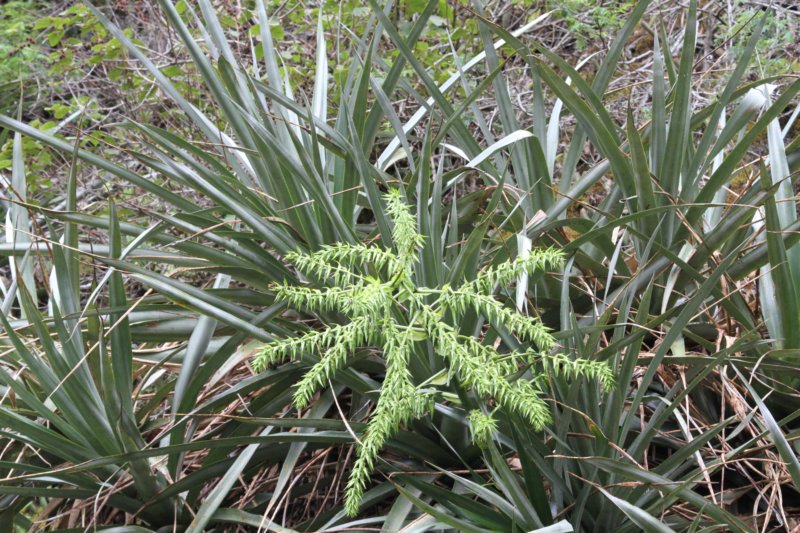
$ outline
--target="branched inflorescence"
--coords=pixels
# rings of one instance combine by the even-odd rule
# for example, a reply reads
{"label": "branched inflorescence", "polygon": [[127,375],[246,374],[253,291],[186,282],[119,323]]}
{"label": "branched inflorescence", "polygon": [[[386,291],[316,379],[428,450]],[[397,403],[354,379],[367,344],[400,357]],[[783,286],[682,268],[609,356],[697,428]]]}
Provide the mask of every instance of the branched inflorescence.
{"label": "branched inflorescence", "polygon": [[[253,362],[258,371],[288,359],[317,354],[321,357],[299,382],[294,394],[295,405],[303,409],[338,371],[345,367],[357,349],[369,346],[381,347],[386,367],[385,377],[376,406],[358,447],[356,460],[348,481],[345,506],[349,515],[356,514],[381,449],[401,425],[423,415],[433,403],[430,389],[415,386],[408,368],[417,343],[430,342],[438,355],[447,361],[450,375],[497,406],[522,417],[538,431],[552,420],[536,379],[511,379],[511,375],[520,375],[521,366],[539,366],[570,377],[591,377],[607,388],[613,385],[613,376],[609,367],[602,362],[572,359],[566,355],[554,353],[555,341],[549,330],[536,318],[523,315],[497,301],[492,295],[498,286],[505,286],[522,276],[562,264],[562,255],[557,249],[535,250],[527,257],[505,262],[481,272],[476,278],[457,287],[426,288],[413,285],[413,268],[425,239],[417,232],[417,222],[397,189],[386,195],[387,211],[393,222],[394,252],[373,246],[340,244],[326,247],[312,254],[292,253],[285,257],[305,275],[330,286],[324,290],[286,285],[275,285],[276,296],[294,307],[319,312],[336,311],[349,317],[349,323],[266,344]],[[474,337],[463,335],[445,321],[445,317],[456,323],[468,312],[480,313],[494,326],[533,344],[535,348],[503,355]],[[482,447],[491,442],[497,423],[490,415],[475,409],[469,416],[474,442]]]}

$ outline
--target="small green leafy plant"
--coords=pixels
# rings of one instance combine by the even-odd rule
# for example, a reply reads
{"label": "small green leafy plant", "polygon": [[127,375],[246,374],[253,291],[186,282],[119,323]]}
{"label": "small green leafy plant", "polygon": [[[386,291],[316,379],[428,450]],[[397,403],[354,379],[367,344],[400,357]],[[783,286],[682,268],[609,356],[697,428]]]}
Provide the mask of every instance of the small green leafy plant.
{"label": "small green leafy plant", "polygon": [[[359,347],[381,346],[386,365],[386,375],[376,408],[360,441],[356,461],[347,485],[346,512],[355,516],[380,450],[400,425],[424,414],[434,398],[430,389],[414,385],[408,366],[416,343],[430,342],[438,355],[447,361],[450,374],[458,377],[463,385],[507,410],[521,416],[538,430],[551,421],[550,410],[541,396],[540,375],[530,379],[508,379],[524,365],[546,364],[554,370],[570,375],[596,378],[607,388],[614,384],[611,369],[603,362],[572,359],[564,355],[548,353],[556,346],[554,338],[540,320],[526,316],[506,307],[492,296],[495,287],[509,283],[523,275],[561,264],[563,254],[557,249],[537,250],[530,254],[488,269],[458,288],[445,286],[440,289],[416,287],[413,281],[413,268],[425,239],[417,231],[417,222],[397,189],[385,196],[388,212],[394,223],[392,234],[397,252],[371,246],[346,244],[327,246],[312,254],[290,253],[286,258],[308,277],[332,281],[332,286],[324,290],[283,284],[275,286],[277,297],[296,307],[316,311],[337,311],[349,317],[348,323],[267,344],[254,360],[254,367],[260,370],[289,358],[297,359],[306,354],[324,353],[298,384],[293,398],[298,408],[306,407],[317,390],[325,385]],[[447,321],[455,322],[470,310],[480,313],[496,327],[500,327],[538,347],[520,353],[502,354],[471,336],[463,335]],[[495,426],[492,416],[474,410],[470,417],[474,442],[482,446],[491,441]]]}

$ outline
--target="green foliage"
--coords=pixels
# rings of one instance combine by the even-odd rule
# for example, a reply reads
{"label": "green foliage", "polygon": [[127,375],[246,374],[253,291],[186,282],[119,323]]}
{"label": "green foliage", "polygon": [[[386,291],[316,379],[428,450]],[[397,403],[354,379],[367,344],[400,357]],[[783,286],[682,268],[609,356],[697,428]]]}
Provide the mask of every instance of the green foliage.
{"label": "green foliage", "polygon": [[[590,43],[607,43],[622,26],[634,5],[635,1],[625,0],[598,1],[594,0],[546,0],[545,9],[554,11],[554,16],[562,20],[571,35],[575,40],[577,50],[582,50]],[[527,8],[540,2],[533,0],[513,0],[514,3]]]}
{"label": "green foliage", "polygon": [[[126,56],[125,48],[119,40],[110,35],[94,14],[82,3],[76,3],[59,13],[41,17],[36,22],[35,29],[40,31],[51,50],[49,56],[49,75],[64,82],[88,75],[96,65],[103,64],[108,74],[108,81],[114,82],[120,91],[124,91],[137,101],[145,101],[154,97],[148,94],[149,86],[146,80],[129,69],[121,68]],[[123,33],[130,39],[133,34],[132,28],[126,28]],[[144,43],[134,40],[139,46]]]}
{"label": "green foliage", "polygon": [[568,1],[548,2],[549,7],[558,10],[565,21],[570,32],[575,35],[578,50],[585,48],[590,43],[607,43],[623,25],[635,3],[631,1],[598,2],[591,0],[566,0]]}
{"label": "green foliage", "polygon": [[[26,169],[28,186],[39,191],[44,191],[52,185],[51,180],[45,177],[46,171],[53,162],[53,154],[40,143],[28,136],[22,139],[22,152],[29,155],[26,159]],[[13,149],[14,143],[13,139],[9,139],[0,148],[0,170],[9,169],[13,166]],[[53,122],[41,123],[37,121],[31,121],[32,126],[43,132],[49,132],[57,125]]]}
{"label": "green foliage", "polygon": [[0,3],[0,113],[16,113],[20,98],[27,100],[34,96],[25,92],[26,83],[38,72],[46,67],[46,56],[38,45],[30,38],[40,6],[39,2],[27,0],[15,1]]}
{"label": "green foliage", "polygon": [[[275,288],[277,299],[307,310],[319,312],[335,310],[346,315],[350,321],[346,324],[267,344],[255,358],[254,365],[259,371],[289,358],[298,359],[305,355],[322,354],[321,359],[305,375],[296,388],[293,401],[298,408],[306,408],[317,390],[331,381],[360,347],[382,346],[386,367],[386,374],[377,405],[358,448],[358,457],[348,480],[345,508],[350,516],[355,516],[380,450],[401,425],[422,415],[432,400],[430,389],[413,384],[408,367],[417,343],[430,342],[437,354],[448,362],[451,374],[486,399],[492,399],[509,412],[519,414],[536,430],[541,430],[551,419],[547,405],[542,399],[537,379],[509,379],[523,365],[532,367],[543,360],[569,377],[590,376],[597,378],[608,390],[613,384],[613,374],[607,364],[548,354],[555,345],[554,339],[538,319],[528,317],[505,307],[491,296],[496,285],[505,285],[515,279],[562,263],[561,253],[554,249],[536,250],[527,257],[498,264],[458,288],[431,289],[414,285],[412,270],[425,239],[417,232],[417,223],[397,188],[384,197],[393,223],[392,238],[397,252],[361,245],[333,245],[309,255],[291,253],[286,258],[307,276],[333,284],[326,290],[280,285]],[[448,318],[457,323],[472,310],[483,314],[499,329],[503,329],[521,339],[534,342],[538,349],[504,355],[470,337],[462,335],[446,322]],[[495,424],[474,414],[473,434],[477,444],[484,445]],[[384,280],[372,277],[384,273]]]}
{"label": "green foliage", "polygon": [[758,66],[765,76],[779,75],[797,70],[798,65],[783,51],[796,44],[797,31],[800,27],[796,15],[789,8],[761,10],[742,0],[735,0],[728,16],[722,19],[727,23],[722,31],[715,32],[715,44],[719,45],[728,40],[732,40],[732,51],[734,56],[740,55],[743,51],[755,28],[754,20],[763,12],[764,20],[764,26],[756,46],[756,50],[759,56]]}
{"label": "green foliage", "polygon": [[[39,2],[28,0],[16,0],[0,4],[0,81],[0,91],[6,90],[1,87],[8,82],[24,78],[29,74],[44,65],[45,56],[41,49],[30,41],[37,18],[37,13],[41,6]],[[19,86],[10,89],[19,91]]]}

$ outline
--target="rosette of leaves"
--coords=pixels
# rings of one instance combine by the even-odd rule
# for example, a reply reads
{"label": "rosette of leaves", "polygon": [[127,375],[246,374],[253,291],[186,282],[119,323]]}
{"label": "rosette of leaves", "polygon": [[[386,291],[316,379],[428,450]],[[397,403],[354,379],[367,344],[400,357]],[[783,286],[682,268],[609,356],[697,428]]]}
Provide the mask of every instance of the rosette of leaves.
{"label": "rosette of leaves", "polygon": [[[393,222],[394,251],[373,246],[344,244],[327,246],[312,254],[291,253],[285,258],[307,276],[330,282],[331,286],[322,290],[303,286],[275,285],[276,296],[294,307],[314,311],[337,311],[349,317],[349,322],[266,344],[254,360],[256,370],[307,354],[320,353],[322,358],[301,379],[294,394],[294,403],[299,408],[307,407],[316,391],[325,386],[338,370],[343,369],[357,349],[370,346],[381,347],[386,367],[385,377],[375,409],[359,442],[357,458],[347,484],[345,508],[349,515],[355,515],[380,451],[386,442],[401,425],[425,414],[433,399],[430,389],[415,385],[408,367],[416,343],[431,342],[438,355],[446,360],[450,374],[458,377],[461,383],[495,405],[521,416],[538,430],[550,422],[551,416],[537,379],[511,379],[511,375],[519,375],[520,365],[542,364],[558,372],[597,379],[607,388],[613,386],[613,375],[607,364],[598,361],[576,360],[554,352],[555,341],[549,330],[536,318],[527,316],[507,307],[491,296],[496,287],[507,285],[521,276],[562,264],[562,253],[556,249],[533,250],[530,255],[489,268],[458,287],[425,288],[415,286],[412,268],[425,241],[417,231],[417,222],[397,189],[386,194],[387,210]],[[452,324],[470,310],[482,314],[496,327],[500,327],[535,346],[523,352],[502,354],[471,336],[462,335]],[[495,427],[491,415],[477,411],[470,415],[474,443],[483,446],[491,440]]]}

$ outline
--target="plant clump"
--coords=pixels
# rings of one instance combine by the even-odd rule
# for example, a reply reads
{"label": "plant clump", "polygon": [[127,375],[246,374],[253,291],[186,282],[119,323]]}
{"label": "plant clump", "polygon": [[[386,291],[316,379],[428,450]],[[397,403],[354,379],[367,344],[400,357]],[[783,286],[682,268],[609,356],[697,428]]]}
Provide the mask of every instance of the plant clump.
{"label": "plant clump", "polygon": [[[562,264],[562,253],[556,249],[533,250],[529,256],[505,262],[479,273],[476,278],[457,287],[426,288],[414,286],[413,268],[425,239],[417,231],[417,222],[397,189],[386,195],[387,211],[393,221],[392,235],[396,250],[392,251],[374,246],[341,244],[327,246],[312,254],[291,253],[285,258],[307,276],[329,282],[331,286],[323,290],[283,284],[274,286],[278,298],[295,307],[319,312],[336,311],[348,316],[348,323],[310,332],[299,337],[278,340],[265,345],[254,361],[254,368],[261,371],[288,358],[297,359],[304,355],[322,353],[321,357],[298,383],[293,397],[297,408],[305,408],[319,389],[325,386],[338,370],[343,369],[358,348],[372,346],[381,347],[386,367],[385,377],[375,410],[359,443],[356,460],[346,489],[346,512],[355,515],[381,449],[401,425],[422,416],[432,404],[434,397],[430,388],[415,385],[408,365],[418,343],[431,343],[436,353],[447,361],[450,377],[457,376],[461,384],[506,410],[522,417],[536,429],[541,429],[551,421],[550,409],[542,398],[541,377],[510,379],[519,374],[521,367],[543,364],[564,375],[593,377],[609,389],[614,381],[611,369],[604,362],[572,359],[565,355],[552,353],[556,346],[554,337],[539,319],[527,316],[505,306],[491,295],[496,287],[507,285],[521,276]],[[494,325],[536,346],[520,352],[503,354],[472,336],[463,335],[453,324],[470,311],[480,313]],[[475,443],[484,447],[491,439],[496,426],[490,415],[479,412],[470,415]]]}

